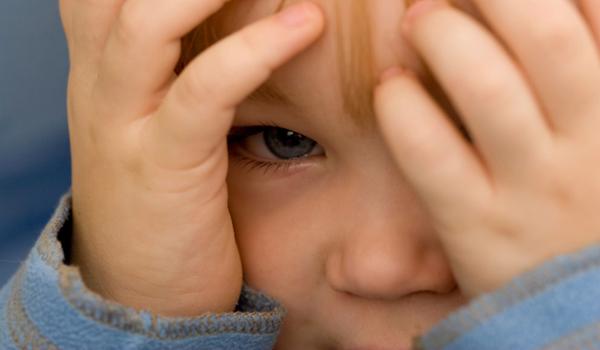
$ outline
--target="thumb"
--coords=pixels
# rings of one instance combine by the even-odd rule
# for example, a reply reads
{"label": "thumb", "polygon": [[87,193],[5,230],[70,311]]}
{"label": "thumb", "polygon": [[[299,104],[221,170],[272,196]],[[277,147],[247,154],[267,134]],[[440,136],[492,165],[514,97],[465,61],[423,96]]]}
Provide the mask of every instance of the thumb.
{"label": "thumb", "polygon": [[143,144],[162,166],[179,169],[195,167],[212,156],[215,150],[223,147],[237,105],[267,80],[273,71],[288,61],[306,48],[319,37],[323,29],[324,21],[322,13],[316,5],[310,2],[303,2],[288,7],[278,14],[259,21],[226,38],[203,52],[186,68],[178,79],[174,82],[157,114],[150,118],[147,137]]}

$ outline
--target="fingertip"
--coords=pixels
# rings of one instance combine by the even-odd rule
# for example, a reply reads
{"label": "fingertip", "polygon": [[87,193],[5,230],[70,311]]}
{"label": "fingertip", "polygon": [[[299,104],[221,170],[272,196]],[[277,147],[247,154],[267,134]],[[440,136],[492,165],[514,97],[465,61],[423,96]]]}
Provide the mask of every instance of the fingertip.
{"label": "fingertip", "polygon": [[312,2],[306,1],[291,5],[283,9],[277,16],[278,19],[283,25],[291,28],[317,24],[323,21],[323,12],[319,6]]}
{"label": "fingertip", "polygon": [[410,30],[416,19],[433,8],[437,6],[439,2],[432,0],[423,0],[415,2],[407,8],[403,18],[401,27],[403,34],[407,34]]}
{"label": "fingertip", "polygon": [[382,84],[388,81],[398,77],[402,74],[403,70],[398,66],[394,66],[392,67],[387,69],[381,74],[380,79],[380,83]]}
{"label": "fingertip", "polygon": [[405,89],[406,80],[416,80],[416,74],[411,71],[398,66],[394,66],[387,69],[380,75],[380,82],[376,89],[376,100],[383,102],[400,93]]}

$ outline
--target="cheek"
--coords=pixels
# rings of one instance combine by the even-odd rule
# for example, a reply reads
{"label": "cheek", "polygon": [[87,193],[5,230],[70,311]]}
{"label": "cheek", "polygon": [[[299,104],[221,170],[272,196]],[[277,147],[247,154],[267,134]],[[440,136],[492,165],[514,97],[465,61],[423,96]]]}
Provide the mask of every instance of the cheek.
{"label": "cheek", "polygon": [[323,283],[322,269],[328,238],[324,233],[330,231],[324,216],[316,209],[316,203],[322,203],[322,193],[311,189],[310,182],[305,178],[301,180],[285,179],[278,182],[253,179],[253,175],[234,171],[228,177],[229,193],[229,206],[235,228],[236,238],[242,259],[245,281],[251,286],[267,293],[287,304],[307,298]]}

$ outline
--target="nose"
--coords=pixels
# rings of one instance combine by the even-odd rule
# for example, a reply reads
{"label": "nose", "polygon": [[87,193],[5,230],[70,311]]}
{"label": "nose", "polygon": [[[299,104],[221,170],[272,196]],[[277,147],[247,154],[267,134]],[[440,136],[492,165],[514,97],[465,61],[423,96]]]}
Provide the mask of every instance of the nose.
{"label": "nose", "polygon": [[361,210],[348,216],[356,219],[346,220],[352,223],[346,226],[339,244],[331,251],[326,260],[326,277],[331,287],[339,292],[362,298],[381,300],[395,300],[416,293],[426,293],[445,294],[455,290],[456,285],[443,250],[425,213],[412,194],[405,190],[394,190],[389,187],[377,189],[375,183],[391,183],[387,181],[379,182],[370,181],[371,186],[353,187],[361,189]]}
{"label": "nose", "polygon": [[[338,291],[362,298],[382,300],[395,300],[416,293],[430,293],[443,294],[452,292],[456,286],[450,270],[439,248],[433,247],[418,246],[414,238],[395,239],[382,232],[374,233],[369,234],[353,235],[353,242],[348,242],[345,247],[330,255],[327,265],[327,277],[331,286]],[[399,236],[405,236],[399,232],[394,233]]]}

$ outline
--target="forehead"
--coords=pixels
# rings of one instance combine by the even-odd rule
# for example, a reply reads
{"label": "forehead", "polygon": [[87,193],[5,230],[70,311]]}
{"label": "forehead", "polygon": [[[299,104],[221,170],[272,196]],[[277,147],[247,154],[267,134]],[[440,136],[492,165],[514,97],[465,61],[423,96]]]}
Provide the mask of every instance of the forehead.
{"label": "forehead", "polygon": [[[326,18],[326,28],[320,40],[295,59],[277,71],[267,85],[252,96],[256,99],[277,103],[289,100],[300,106],[309,106],[320,114],[347,117],[354,120],[370,120],[372,116],[372,93],[378,74],[389,66],[408,63],[415,60],[406,49],[399,32],[400,21],[406,5],[401,1],[377,0],[312,0],[322,8]],[[275,12],[282,6],[288,6],[297,0],[253,0],[239,2],[231,7],[226,25],[228,33]]]}

